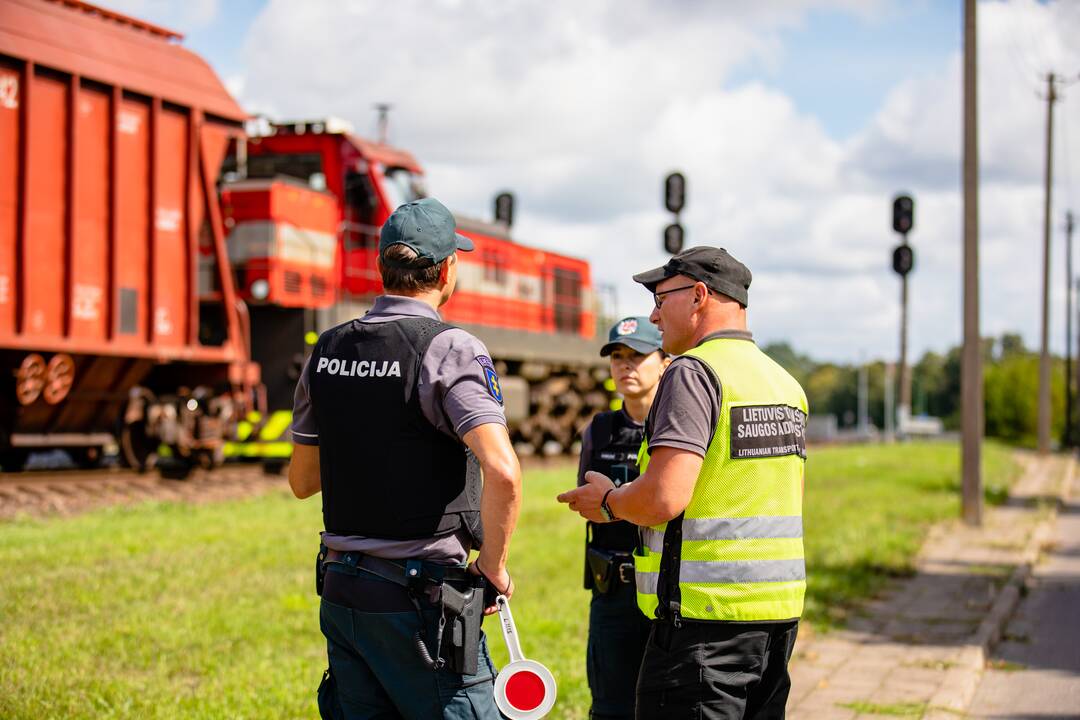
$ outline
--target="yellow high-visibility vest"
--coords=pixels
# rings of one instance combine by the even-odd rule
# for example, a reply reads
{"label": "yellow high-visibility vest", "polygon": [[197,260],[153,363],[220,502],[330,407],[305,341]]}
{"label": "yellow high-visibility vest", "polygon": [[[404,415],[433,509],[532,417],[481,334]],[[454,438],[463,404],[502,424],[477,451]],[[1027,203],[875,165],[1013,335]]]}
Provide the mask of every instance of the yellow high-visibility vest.
{"label": "yellow high-visibility vest", "polygon": [[[806,579],[802,527],[802,507],[807,401],[800,384],[749,340],[730,338],[710,339],[685,354],[703,360],[721,382],[721,405],[718,423],[704,458],[690,502],[682,516],[664,524],[642,529],[643,549],[635,554],[636,582],[639,607],[647,617],[674,617],[710,621],[761,621],[800,618],[803,608]],[[649,462],[648,436],[639,453],[639,469],[644,475]]]}

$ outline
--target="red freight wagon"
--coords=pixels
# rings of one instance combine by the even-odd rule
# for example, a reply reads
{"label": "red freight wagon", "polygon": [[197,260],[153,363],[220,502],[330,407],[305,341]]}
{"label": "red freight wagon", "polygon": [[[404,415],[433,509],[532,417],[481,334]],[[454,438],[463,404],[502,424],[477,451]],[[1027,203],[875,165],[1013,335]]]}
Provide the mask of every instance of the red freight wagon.
{"label": "red freight wagon", "polygon": [[178,34],[76,1],[0,0],[0,231],[0,466],[18,467],[31,447],[72,447],[88,462],[99,456],[101,446],[119,431],[126,459],[140,466],[162,442],[186,462],[215,459],[234,417],[248,408],[258,379],[258,366],[250,361],[246,310],[235,294],[216,186],[229,142],[242,135],[245,116],[203,60],[176,44]]}

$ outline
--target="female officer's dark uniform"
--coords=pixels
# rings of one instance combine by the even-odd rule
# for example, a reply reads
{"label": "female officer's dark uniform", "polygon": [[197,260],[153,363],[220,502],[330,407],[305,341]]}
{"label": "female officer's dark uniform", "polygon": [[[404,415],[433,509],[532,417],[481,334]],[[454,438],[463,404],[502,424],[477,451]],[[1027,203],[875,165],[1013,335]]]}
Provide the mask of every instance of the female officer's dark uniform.
{"label": "female officer's dark uniform", "polygon": [[[651,624],[637,607],[632,554],[639,542],[638,527],[624,521],[601,524],[587,523],[585,587],[592,590],[587,651],[587,675],[592,697],[591,718],[633,718],[635,685]],[[584,431],[578,478],[579,485],[583,484],[586,471],[599,471],[620,484],[634,480],[638,475],[636,460],[644,435],[644,427],[621,409],[598,414]],[[620,344],[647,355],[660,349],[660,331],[645,318],[626,318],[612,328],[600,355],[607,356]]]}

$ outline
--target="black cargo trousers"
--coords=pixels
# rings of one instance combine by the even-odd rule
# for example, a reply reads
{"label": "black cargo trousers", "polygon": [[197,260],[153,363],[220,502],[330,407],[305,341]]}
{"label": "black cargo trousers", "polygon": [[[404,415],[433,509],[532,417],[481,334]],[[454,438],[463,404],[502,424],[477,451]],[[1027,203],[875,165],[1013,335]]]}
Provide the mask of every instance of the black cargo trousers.
{"label": "black cargo trousers", "polygon": [[783,718],[791,683],[787,667],[797,635],[798,620],[769,623],[725,623],[681,621],[678,627],[666,620],[657,620],[653,624],[639,675],[636,696],[636,720],[666,720],[676,718],[708,720],[770,720]]}

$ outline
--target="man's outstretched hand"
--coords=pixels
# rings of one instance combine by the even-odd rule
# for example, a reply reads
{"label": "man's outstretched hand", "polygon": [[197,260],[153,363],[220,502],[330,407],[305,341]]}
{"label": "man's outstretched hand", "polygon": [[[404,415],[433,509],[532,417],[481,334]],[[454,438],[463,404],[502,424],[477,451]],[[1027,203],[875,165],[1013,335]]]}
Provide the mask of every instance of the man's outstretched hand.
{"label": "man's outstretched hand", "polygon": [[601,473],[594,471],[588,471],[585,475],[585,484],[556,496],[559,503],[568,503],[569,509],[578,513],[587,520],[597,523],[607,522],[603,517],[600,510],[600,506],[605,494],[615,486],[611,479]]}

